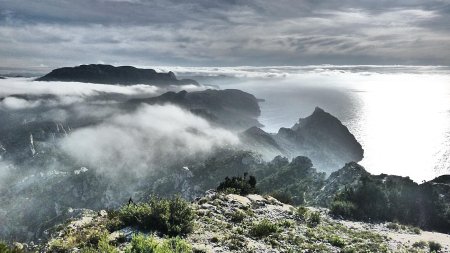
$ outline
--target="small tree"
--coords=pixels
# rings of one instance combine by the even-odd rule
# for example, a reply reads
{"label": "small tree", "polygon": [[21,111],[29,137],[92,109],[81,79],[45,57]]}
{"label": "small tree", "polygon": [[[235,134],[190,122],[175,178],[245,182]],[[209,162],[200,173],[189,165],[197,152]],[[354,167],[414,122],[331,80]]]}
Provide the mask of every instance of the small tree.
{"label": "small tree", "polygon": [[256,179],[254,176],[250,176],[247,180],[247,172],[246,174],[245,172],[244,177],[231,177],[233,178],[226,177],[224,181],[220,183],[218,187],[217,188],[218,191],[222,192],[233,193],[241,195],[245,195],[255,193],[257,192],[256,185]]}

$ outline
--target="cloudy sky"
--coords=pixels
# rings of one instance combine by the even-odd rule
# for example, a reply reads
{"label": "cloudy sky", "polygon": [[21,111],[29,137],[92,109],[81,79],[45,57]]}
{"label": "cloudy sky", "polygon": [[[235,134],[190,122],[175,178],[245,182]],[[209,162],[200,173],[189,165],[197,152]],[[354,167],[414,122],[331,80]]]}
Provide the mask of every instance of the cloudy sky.
{"label": "cloudy sky", "polygon": [[76,65],[84,63],[102,63],[135,65],[226,66],[252,65],[256,66],[324,64],[404,64],[427,65],[450,65],[450,0],[280,0],[274,1],[248,0],[45,0],[0,0],[0,68],[5,69],[15,68],[34,69]]}

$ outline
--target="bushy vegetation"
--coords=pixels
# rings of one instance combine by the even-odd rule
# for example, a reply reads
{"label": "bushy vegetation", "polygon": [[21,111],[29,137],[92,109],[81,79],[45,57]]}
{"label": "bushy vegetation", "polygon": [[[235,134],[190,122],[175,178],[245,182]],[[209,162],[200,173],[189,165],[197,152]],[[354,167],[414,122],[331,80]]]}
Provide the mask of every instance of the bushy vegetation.
{"label": "bushy vegetation", "polygon": [[309,227],[316,227],[319,223],[320,225],[321,220],[321,216],[319,212],[311,212],[309,215],[308,220],[307,218],[307,223]]}
{"label": "bushy vegetation", "polygon": [[276,199],[282,203],[287,204],[293,204],[292,194],[291,196],[291,194],[287,192],[276,191],[269,194],[269,195]]}
{"label": "bushy vegetation", "polygon": [[252,194],[257,192],[256,185],[256,178],[253,176],[249,176],[247,179],[247,173],[245,173],[243,177],[231,177],[233,178],[226,177],[224,181],[220,183],[217,189],[219,192],[232,193],[241,195],[245,195]]}
{"label": "bushy vegetation", "polygon": [[240,210],[237,210],[233,212],[229,215],[230,217],[230,219],[232,222],[239,223],[243,221],[247,215],[246,213]]}
{"label": "bushy vegetation", "polygon": [[399,230],[400,228],[400,227],[397,223],[391,222],[387,224],[386,227],[392,230]]}
{"label": "bushy vegetation", "polygon": [[114,246],[109,244],[109,242],[108,238],[106,234],[103,234],[99,239],[96,246],[90,246],[86,247],[81,250],[81,253],[94,253],[98,252],[107,253],[119,253],[119,252]]}
{"label": "bushy vegetation", "polygon": [[8,246],[6,243],[0,242],[0,253],[22,253],[23,251],[23,250]]}
{"label": "bushy vegetation", "polygon": [[275,223],[273,223],[266,219],[264,219],[261,221],[253,224],[250,230],[250,235],[260,238],[268,236],[274,233],[278,232],[279,228],[277,224]]}
{"label": "bushy vegetation", "polygon": [[268,193],[275,193],[274,197],[285,203],[294,204],[298,205],[303,204],[312,198],[312,194],[323,186],[325,178],[325,173],[321,173],[317,172],[309,158],[302,156],[298,156],[289,163],[289,161],[280,157],[276,157],[273,161],[268,164],[266,170],[256,175],[261,179],[258,185],[261,190]]}
{"label": "bushy vegetation", "polygon": [[423,249],[427,247],[428,245],[428,243],[424,241],[419,241],[412,244],[414,245],[411,245],[415,248]]}
{"label": "bushy vegetation", "polygon": [[[382,175],[378,176],[370,176],[362,177],[359,184],[353,187],[347,187],[337,194],[330,206],[331,214],[350,219],[354,219],[368,221],[397,221],[403,224],[417,225],[426,223],[425,227],[435,229],[446,232],[450,231],[450,213],[447,206],[429,186],[425,185],[420,186],[408,179],[391,176]],[[426,216],[426,220],[422,219]]]}
{"label": "bushy vegetation", "polygon": [[356,207],[352,202],[348,201],[347,201],[335,200],[337,201],[333,201],[330,207],[330,209],[331,213],[335,215],[344,217],[348,218],[352,218],[356,211]]}
{"label": "bushy vegetation", "polygon": [[113,215],[111,223],[116,224],[120,227],[132,226],[144,231],[157,231],[170,236],[184,235],[192,231],[194,213],[188,202],[179,197],[177,197],[170,199],[165,199],[153,197],[148,201],[143,203],[131,204],[124,206],[118,211],[116,215]]}
{"label": "bushy vegetation", "polygon": [[436,253],[441,252],[442,246],[438,243],[433,241],[429,241],[428,244],[430,251],[430,252],[434,252]]}
{"label": "bushy vegetation", "polygon": [[157,239],[151,236],[145,236],[141,234],[133,236],[130,247],[126,249],[125,253],[188,253],[192,252],[191,246],[185,241],[179,237],[175,237],[158,241]]}
{"label": "bushy vegetation", "polygon": [[297,206],[296,213],[297,217],[298,217],[303,220],[306,220],[308,214],[308,210],[307,208],[303,206],[299,206],[298,208]]}

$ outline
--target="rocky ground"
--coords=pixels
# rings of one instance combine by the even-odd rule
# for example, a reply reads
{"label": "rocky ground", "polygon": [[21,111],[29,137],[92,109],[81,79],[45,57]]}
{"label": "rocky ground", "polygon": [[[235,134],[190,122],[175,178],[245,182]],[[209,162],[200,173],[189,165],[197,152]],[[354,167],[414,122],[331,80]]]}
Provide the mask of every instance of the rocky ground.
{"label": "rocky ground", "polygon": [[[441,252],[450,252],[450,235],[421,231],[417,229],[392,223],[386,224],[371,224],[335,219],[328,215],[328,210],[309,207],[305,208],[286,205],[269,196],[253,195],[241,196],[233,194],[225,194],[209,191],[201,198],[193,202],[192,206],[196,214],[193,231],[184,238],[191,246],[193,252],[328,252],[430,252],[428,241],[435,241],[442,245]],[[29,246],[31,251],[54,252],[82,252],[79,246],[85,241],[95,237],[91,235],[99,234],[117,250],[122,253],[128,248],[133,235],[141,232],[133,228],[128,227],[115,231],[108,230],[108,212],[104,211],[96,212],[89,210],[78,210],[73,219],[48,231],[52,235],[49,241],[39,246]],[[152,234],[158,240],[163,240],[162,236]]]}

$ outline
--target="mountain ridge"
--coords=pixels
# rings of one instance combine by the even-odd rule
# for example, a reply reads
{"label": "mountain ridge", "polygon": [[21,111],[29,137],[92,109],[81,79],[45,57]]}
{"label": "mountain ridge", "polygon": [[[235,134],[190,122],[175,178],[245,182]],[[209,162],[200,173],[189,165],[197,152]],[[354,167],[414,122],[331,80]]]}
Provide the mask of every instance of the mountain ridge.
{"label": "mountain ridge", "polygon": [[110,84],[132,85],[137,84],[147,84],[159,86],[176,85],[186,85],[190,84],[195,85],[199,85],[195,80],[189,79],[184,79],[178,80],[173,72],[169,71],[168,73],[159,73],[152,69],[142,69],[131,66],[116,66],[101,64],[90,64],[88,65],[81,65],[73,67],[68,67],[58,68],[43,76],[34,80],[39,81],[53,81],[76,82]]}

